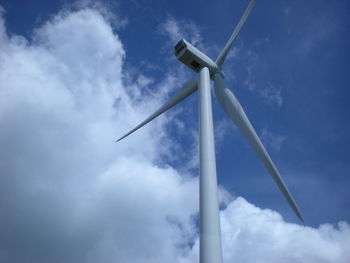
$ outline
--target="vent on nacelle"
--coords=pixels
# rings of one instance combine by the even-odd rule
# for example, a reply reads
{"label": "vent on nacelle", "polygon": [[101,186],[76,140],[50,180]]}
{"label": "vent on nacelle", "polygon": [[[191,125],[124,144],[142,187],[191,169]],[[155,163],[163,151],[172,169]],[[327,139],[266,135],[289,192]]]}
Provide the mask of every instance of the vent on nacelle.
{"label": "vent on nacelle", "polygon": [[175,55],[178,55],[186,46],[186,42],[185,44],[184,40],[180,40],[175,46],[174,48],[175,50]]}
{"label": "vent on nacelle", "polygon": [[194,60],[190,63],[194,68],[199,69],[200,65],[197,61]]}

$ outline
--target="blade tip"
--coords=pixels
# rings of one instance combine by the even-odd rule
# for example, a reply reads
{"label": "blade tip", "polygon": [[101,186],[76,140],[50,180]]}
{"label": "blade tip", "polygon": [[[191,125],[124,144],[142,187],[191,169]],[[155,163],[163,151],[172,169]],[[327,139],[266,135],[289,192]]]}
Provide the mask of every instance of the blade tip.
{"label": "blade tip", "polygon": [[114,142],[116,143],[122,140],[124,137],[122,137],[118,139]]}
{"label": "blade tip", "polygon": [[294,211],[299,220],[303,223],[306,222],[304,220],[304,216],[303,218],[302,214],[298,208],[296,206],[296,209]]}
{"label": "blade tip", "polygon": [[298,216],[301,222],[304,223],[305,223],[303,216],[300,215]]}

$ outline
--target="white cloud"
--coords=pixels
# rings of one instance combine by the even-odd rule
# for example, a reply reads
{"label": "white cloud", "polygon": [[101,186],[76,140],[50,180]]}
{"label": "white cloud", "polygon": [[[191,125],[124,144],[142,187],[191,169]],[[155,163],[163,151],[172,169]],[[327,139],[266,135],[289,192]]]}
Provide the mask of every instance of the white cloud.
{"label": "white cloud", "polygon": [[[240,262],[253,263],[258,262],[262,263],[275,262],[291,263],[302,262],[308,263],[329,262],[347,263],[350,256],[348,246],[350,239],[350,225],[345,222],[340,222],[335,226],[328,224],[321,225],[317,228],[313,228],[309,227],[285,222],[280,214],[274,211],[267,209],[261,209],[249,203],[241,197],[237,197],[234,201],[229,203],[225,210],[221,211],[221,223],[223,254],[224,262]],[[193,252],[188,256],[194,263],[198,257],[198,238],[194,246]]]}
{"label": "white cloud", "polygon": [[[253,51],[249,50],[242,52],[238,53],[241,59],[246,63],[245,67],[247,75],[246,79],[243,81],[243,85],[247,87],[250,92],[255,92],[269,104],[273,106],[277,106],[279,109],[283,105],[282,88],[273,84],[269,82],[264,86],[257,86],[257,79],[261,77],[262,68],[264,68],[264,64],[259,55]],[[270,39],[266,38],[256,42],[255,45],[261,45],[261,43],[268,42]]]}
{"label": "white cloud", "polygon": [[246,51],[241,53],[242,58],[243,57],[247,64],[246,67],[247,77],[245,81],[244,79],[243,85],[247,86],[250,91],[255,91],[256,89],[256,75],[255,77],[257,66],[258,68],[260,57],[256,53],[250,50],[248,50]]}
{"label": "white cloud", "polygon": [[[125,54],[122,43],[99,13],[89,8],[72,13],[62,13],[36,31],[33,44],[17,36],[8,37],[3,33],[2,37],[0,85],[0,126],[5,128],[0,131],[1,150],[0,205],[2,213],[0,220],[0,262],[102,262],[100,260],[126,262],[159,262],[170,261],[178,262],[180,244],[182,253],[188,250],[187,243],[195,233],[191,216],[197,212],[197,180],[181,176],[171,167],[158,167],[153,163],[160,158],[159,147],[166,148],[163,139],[165,119],[160,119],[139,132],[138,136],[130,136],[128,140],[115,144],[115,139],[149,114],[162,98],[150,96],[146,103],[138,102],[136,106],[126,91],[122,71]],[[151,81],[145,77],[138,77],[135,82],[139,89]],[[166,89],[171,84],[163,82]]]}
{"label": "white cloud", "polygon": [[335,227],[329,224],[325,224],[316,229],[309,227],[284,222],[282,217],[277,213],[268,209],[263,210],[249,203],[242,198],[238,198],[221,213],[222,231],[230,234],[224,235],[223,241],[225,262],[306,262],[310,263],[315,262],[347,262],[350,256],[347,246],[350,240],[350,228],[349,224],[345,222],[341,222]]}
{"label": "white cloud", "polygon": [[[136,100],[127,92],[131,89],[125,81],[123,70],[126,55],[121,41],[113,31],[107,20],[98,12],[91,9],[83,9],[79,11],[61,13],[35,31],[32,43],[19,36],[7,36],[4,21],[0,20],[0,208],[0,262],[193,262],[198,262],[198,238],[195,218],[198,211],[198,180],[185,171],[179,172],[162,161],[162,154],[169,149],[168,140],[165,141],[167,117],[160,118],[126,140],[114,145],[114,140],[152,112],[164,97],[164,93],[146,95],[145,101]],[[350,236],[348,223],[339,223],[337,228],[330,225],[324,225],[317,229],[285,223],[279,214],[270,210],[262,210],[239,198],[235,200],[224,188],[220,188],[220,200],[226,207],[222,212],[223,245],[225,261],[267,262],[344,262],[350,257],[346,249]],[[144,87],[155,81],[170,90],[174,82],[172,75],[168,75],[162,80],[154,80],[139,73],[134,80],[133,89]]]}
{"label": "white cloud", "polygon": [[278,88],[274,86],[270,83],[267,83],[269,84],[265,87],[259,90],[260,95],[265,99],[272,105],[276,105],[280,108],[281,107],[283,103],[283,99],[281,94],[282,92],[281,88]]}
{"label": "white cloud", "polygon": [[214,122],[214,129],[215,141],[216,147],[222,143],[227,133],[230,132],[236,131],[237,129],[236,125],[228,118],[224,118],[222,119]]}
{"label": "white cloud", "polygon": [[168,37],[170,42],[172,46],[176,44],[180,39],[184,38],[194,45],[199,47],[202,41],[202,37],[199,29],[197,25],[193,22],[189,20],[176,20],[176,19],[172,17],[168,17],[168,18],[165,22],[160,25],[160,32]]}
{"label": "white cloud", "polygon": [[264,144],[265,145],[269,148],[270,148],[276,151],[280,151],[281,148],[283,143],[287,138],[287,136],[279,135],[275,135],[269,131],[265,128],[263,128],[261,134],[261,139]]}

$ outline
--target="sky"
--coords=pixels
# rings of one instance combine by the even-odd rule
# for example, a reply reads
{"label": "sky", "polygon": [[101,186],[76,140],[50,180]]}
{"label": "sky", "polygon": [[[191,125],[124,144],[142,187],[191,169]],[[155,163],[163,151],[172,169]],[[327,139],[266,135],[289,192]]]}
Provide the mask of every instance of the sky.
{"label": "sky", "polygon": [[[219,54],[249,1],[159,1],[154,0],[112,1],[38,1],[0,0],[0,262],[22,263],[159,262],[198,263],[199,234],[198,223],[198,130],[197,93],[122,141],[115,143],[116,139],[138,124],[169,99],[194,73],[177,61],[172,48],[183,37],[214,59]],[[348,1],[258,1],[224,64],[225,81],[238,98],[298,204],[305,220],[304,224],[299,221],[246,140],[221,109],[212,93],[223,252],[224,262],[349,262],[350,254],[350,171],[349,76]]]}

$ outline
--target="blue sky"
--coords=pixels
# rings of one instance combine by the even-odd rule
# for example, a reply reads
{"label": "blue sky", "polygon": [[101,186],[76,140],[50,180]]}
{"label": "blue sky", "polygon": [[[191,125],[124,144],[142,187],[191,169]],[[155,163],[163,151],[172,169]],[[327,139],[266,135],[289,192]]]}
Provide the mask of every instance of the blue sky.
{"label": "blue sky", "polygon": [[[164,262],[170,254],[175,262],[196,262],[198,235],[195,219],[198,211],[197,183],[197,98],[195,94],[149,125],[116,145],[115,140],[150,114],[194,74],[178,62],[173,54],[173,46],[182,36],[214,58],[219,54],[249,1],[222,1],[218,3],[207,1],[75,1],[1,1],[0,3],[3,9],[1,34],[0,123],[0,155],[1,209],[6,215],[0,222],[0,262],[94,262],[114,260],[126,262]],[[256,258],[249,256],[249,242],[233,250],[229,236],[239,228],[244,234],[241,240],[252,240],[252,244],[276,242],[295,229],[304,229],[302,236],[292,236],[301,243],[313,243],[315,252],[325,247],[331,250],[318,258],[295,248],[302,258],[287,257],[284,262],[318,262],[321,258],[327,262],[345,262],[345,241],[350,239],[349,225],[350,143],[348,72],[349,58],[348,15],[349,3],[345,1],[258,1],[236,42],[224,67],[226,81],[238,98],[296,200],[305,218],[305,226],[301,225],[250,146],[213,99],[218,178],[220,186],[224,241],[224,257],[228,263],[235,258],[256,263]],[[256,215],[269,215],[282,226],[277,241],[268,235],[271,226]],[[264,262],[274,259],[280,262],[286,248],[282,246],[279,251],[261,250]],[[139,232],[159,246],[157,250],[132,233]],[[262,232],[242,231],[256,225],[267,231]],[[249,222],[239,217],[241,211],[252,218]],[[72,247],[63,255],[57,257],[67,246]],[[59,229],[62,233],[56,236],[51,229]],[[47,247],[44,254],[39,249],[44,243]],[[15,249],[24,250],[22,259]],[[327,242],[338,245],[334,251]],[[25,241],[31,238],[36,241],[32,245]],[[153,193],[149,188],[156,187]]]}

